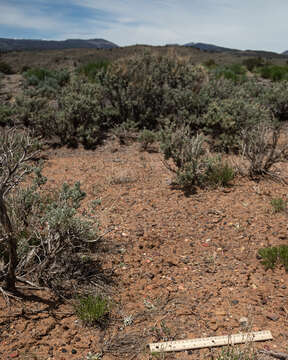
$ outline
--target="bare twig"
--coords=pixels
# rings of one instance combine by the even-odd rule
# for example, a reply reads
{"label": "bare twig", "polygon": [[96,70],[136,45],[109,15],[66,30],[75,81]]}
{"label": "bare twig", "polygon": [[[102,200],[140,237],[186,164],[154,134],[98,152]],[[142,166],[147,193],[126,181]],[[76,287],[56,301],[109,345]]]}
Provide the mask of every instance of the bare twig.
{"label": "bare twig", "polygon": [[288,355],[287,353],[277,352],[265,350],[259,350],[259,353],[267,355],[281,360],[286,360],[288,359]]}

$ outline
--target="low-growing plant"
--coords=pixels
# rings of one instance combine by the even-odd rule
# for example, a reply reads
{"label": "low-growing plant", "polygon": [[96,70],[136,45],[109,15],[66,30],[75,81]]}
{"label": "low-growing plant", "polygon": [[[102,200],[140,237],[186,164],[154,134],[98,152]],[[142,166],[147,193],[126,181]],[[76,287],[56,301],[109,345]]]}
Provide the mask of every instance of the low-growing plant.
{"label": "low-growing plant", "polygon": [[282,198],[273,198],[270,203],[271,203],[272,209],[273,207],[273,212],[276,213],[282,212],[286,210],[287,206],[286,200],[285,202]]}
{"label": "low-growing plant", "polygon": [[14,122],[14,119],[15,109],[13,106],[6,104],[0,104],[0,126],[9,126],[9,127],[13,126]]}
{"label": "low-growing plant", "polygon": [[253,71],[256,68],[263,67],[265,64],[265,62],[263,58],[259,57],[255,57],[251,58],[248,58],[243,60],[242,63],[245,67],[246,66],[249,71]]}
{"label": "low-growing plant", "polygon": [[84,324],[89,326],[98,325],[102,326],[106,324],[108,319],[109,319],[109,315],[111,308],[110,304],[108,299],[102,296],[86,295],[88,296],[83,296],[78,299],[75,308],[75,312],[78,317]]}
{"label": "low-growing plant", "polygon": [[248,126],[242,130],[242,153],[245,159],[249,160],[249,175],[253,178],[258,176],[269,175],[273,176],[271,169],[274,164],[287,161],[288,157],[288,149],[287,144],[279,144],[279,140],[282,127],[280,123],[274,122],[265,122],[263,119],[263,122],[250,126]]}
{"label": "low-growing plant", "polygon": [[155,143],[156,142],[158,137],[156,132],[154,131],[153,131],[145,129],[140,132],[138,139],[141,145],[141,149],[145,151],[151,151],[151,145]]}
{"label": "low-growing plant", "polygon": [[279,263],[283,265],[287,273],[288,271],[288,245],[281,245],[279,246],[263,248],[258,250],[258,254],[261,258],[261,262],[264,266],[266,270],[270,269],[274,269],[277,263]]}
{"label": "low-growing plant", "polygon": [[2,73],[6,75],[10,75],[15,73],[14,72],[10,64],[7,63],[2,61],[0,63],[0,73]]}
{"label": "low-growing plant", "polygon": [[32,97],[23,95],[16,98],[15,111],[17,115],[16,119],[17,123],[28,128],[33,131],[35,135],[40,136],[47,139],[52,137],[56,135],[57,128],[56,125],[56,110],[52,103],[45,97]]}
{"label": "low-growing plant", "polygon": [[231,345],[221,350],[217,355],[213,356],[213,359],[218,360],[255,360],[257,359],[255,351],[253,351],[252,347],[248,345],[249,346],[245,345],[245,347],[238,347],[234,345]]}
{"label": "low-growing plant", "polygon": [[213,187],[224,186],[224,187],[229,185],[234,178],[235,174],[234,170],[227,162],[223,162],[221,156],[217,156],[215,157],[211,157],[207,159],[207,167],[205,177],[205,183]]}
{"label": "low-growing plant", "polygon": [[[195,135],[192,133],[190,127],[186,125],[179,128],[175,124],[168,124],[160,133],[160,147],[164,156],[164,163],[168,169],[176,174],[176,182],[183,187],[189,187],[202,184],[201,183],[203,172],[203,156],[205,152],[203,148],[204,136],[199,134]],[[167,160],[172,159],[174,166],[171,166]]]}
{"label": "low-growing plant", "polygon": [[37,88],[37,95],[46,96],[51,96],[55,95],[58,91],[70,81],[70,73],[66,70],[51,70],[40,68],[32,68],[23,73],[23,75],[26,80],[25,86],[33,86]]}
{"label": "low-growing plant", "polygon": [[270,83],[268,87],[268,85],[259,85],[257,86],[259,90],[257,93],[258,101],[266,107],[272,112],[276,119],[280,121],[284,121],[288,120],[288,80],[284,80],[276,83]]}
{"label": "low-growing plant", "polygon": [[90,63],[79,66],[76,70],[77,73],[86,76],[91,82],[96,81],[97,77],[97,74],[101,71],[106,72],[108,67],[110,63],[108,60],[101,60],[99,61]]}
{"label": "low-growing plant", "polygon": [[[93,251],[99,238],[98,222],[96,217],[87,219],[77,214],[77,210],[85,196],[78,181],[72,187],[65,183],[60,190],[54,189],[43,189],[47,179],[41,173],[41,169],[37,168],[30,163],[36,153],[38,146],[36,142],[31,140],[23,131],[14,129],[0,137],[0,216],[0,239],[5,239],[0,245],[1,262],[4,262],[4,272],[0,271],[0,280],[6,280],[6,289],[14,291],[16,279],[19,274],[24,277],[28,273],[31,280],[39,284],[47,286],[60,296],[71,296],[75,289],[89,283],[90,279],[99,276],[99,267],[93,259],[85,263],[81,262],[81,258],[85,253]],[[17,185],[29,174],[34,170],[34,175],[28,185],[20,187]]]}
{"label": "low-growing plant", "polygon": [[214,74],[218,77],[224,77],[225,79],[233,81],[235,83],[240,83],[245,81],[246,79],[246,70],[242,65],[238,64],[231,64],[233,65],[219,66],[213,69]]}
{"label": "low-growing plant", "polygon": [[109,127],[107,120],[110,117],[107,114],[107,109],[103,109],[101,99],[101,95],[97,86],[80,80],[76,80],[62,90],[58,100],[59,110],[56,120],[56,133],[60,138],[62,145],[66,144],[74,147],[81,143],[88,149],[96,147],[105,135],[105,132]]}
{"label": "low-growing plant", "polygon": [[139,130],[138,127],[137,123],[132,120],[127,120],[119,125],[112,128],[111,133],[119,139],[119,143],[122,145],[126,145],[136,140],[138,136],[137,134]]}
{"label": "low-growing plant", "polygon": [[273,81],[277,81],[288,80],[288,67],[287,65],[283,66],[277,65],[268,65],[260,68],[260,74],[263,78],[272,80]]}
{"label": "low-growing plant", "polygon": [[228,99],[213,101],[209,104],[207,111],[200,119],[200,123],[205,134],[210,135],[212,139],[211,144],[214,150],[223,151],[231,151],[235,152],[239,151],[241,147],[242,130],[252,126],[255,124],[271,122],[272,114],[268,109],[256,103],[250,103],[243,99],[232,98]]}

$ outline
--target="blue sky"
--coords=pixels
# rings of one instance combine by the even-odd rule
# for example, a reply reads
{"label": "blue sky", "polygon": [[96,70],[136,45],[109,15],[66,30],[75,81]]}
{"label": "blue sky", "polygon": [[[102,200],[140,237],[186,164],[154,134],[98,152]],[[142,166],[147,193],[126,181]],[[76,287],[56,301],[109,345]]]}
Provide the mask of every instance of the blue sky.
{"label": "blue sky", "polygon": [[71,38],[103,38],[122,46],[136,44],[164,45],[170,43],[204,42],[213,44],[241,49],[261,49],[282,52],[288,49],[288,23],[287,19],[288,9],[288,0],[140,0],[13,0],[0,0],[0,37],[18,38],[53,39],[57,40]]}

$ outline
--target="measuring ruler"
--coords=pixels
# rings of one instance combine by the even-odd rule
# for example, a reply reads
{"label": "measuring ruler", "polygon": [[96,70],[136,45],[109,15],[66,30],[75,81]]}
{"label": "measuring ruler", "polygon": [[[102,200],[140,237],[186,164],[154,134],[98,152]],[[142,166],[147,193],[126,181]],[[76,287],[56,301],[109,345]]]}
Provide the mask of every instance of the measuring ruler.
{"label": "measuring ruler", "polygon": [[197,338],[189,340],[184,340],[174,341],[159,343],[153,343],[149,344],[150,349],[152,353],[161,352],[170,352],[187,350],[203,348],[210,347],[214,347],[226,345],[231,345],[243,343],[250,342],[269,340],[273,339],[272,335],[270,331],[261,331],[257,332],[244,333],[229,335],[212,337],[204,338]]}

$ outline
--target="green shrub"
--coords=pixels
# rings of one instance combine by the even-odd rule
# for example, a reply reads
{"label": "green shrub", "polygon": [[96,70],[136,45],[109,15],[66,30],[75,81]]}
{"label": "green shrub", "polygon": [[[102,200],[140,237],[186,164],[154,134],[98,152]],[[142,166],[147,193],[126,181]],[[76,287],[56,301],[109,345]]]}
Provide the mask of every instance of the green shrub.
{"label": "green shrub", "polygon": [[268,65],[260,68],[260,74],[263,78],[272,80],[273,81],[277,81],[288,80],[288,66],[272,65]]}
{"label": "green shrub", "polygon": [[257,124],[261,122],[267,122],[271,121],[271,113],[264,107],[256,103],[249,103],[243,99],[231,98],[232,99],[217,100],[210,103],[207,111],[200,120],[204,133],[211,136],[212,140],[211,144],[215,150],[226,151],[237,151],[240,149],[241,131],[245,128],[249,127],[252,124]]}
{"label": "green shrub", "polygon": [[65,70],[51,70],[40,68],[32,68],[23,73],[23,75],[26,80],[26,86],[32,86],[37,87],[39,91],[42,95],[45,93],[52,93],[52,95],[58,90],[69,82],[70,78],[69,72]]}
{"label": "green shrub", "polygon": [[110,310],[110,306],[109,302],[105,297],[99,296],[88,295],[79,298],[75,306],[75,310],[76,314],[81,321],[85,324],[90,326],[96,324],[101,325],[105,325],[109,317]]}
{"label": "green shrub", "polygon": [[270,110],[276,118],[280,121],[284,121],[288,120],[288,80],[284,80],[279,83],[272,83],[267,86],[262,86],[262,91],[258,95],[258,101]]}
{"label": "green shrub", "polygon": [[58,101],[59,107],[59,112],[56,120],[57,134],[60,138],[62,144],[66,144],[70,146],[76,146],[81,143],[83,144],[85,148],[94,148],[103,139],[105,132],[109,127],[107,121],[107,117],[109,120],[109,109],[102,107],[102,97],[97,86],[89,83],[86,83],[81,80],[77,80],[63,89]]}
{"label": "green shrub", "polygon": [[223,77],[228,80],[230,80],[234,82],[235,83],[242,82],[246,80],[246,71],[244,67],[239,64],[231,64],[233,65],[219,66],[212,70],[214,71],[213,72],[218,78]]}
{"label": "green shrub", "polygon": [[14,72],[10,64],[9,64],[5,62],[1,61],[0,64],[0,73],[6,74],[7,75],[14,74]]}
{"label": "green shrub", "polygon": [[[41,169],[35,168],[33,182],[28,186],[15,189],[7,198],[8,209],[14,231],[13,235],[17,241],[18,264],[16,269],[17,273],[23,275],[28,274],[32,281],[48,287],[61,297],[70,297],[76,289],[88,285],[90,280],[95,281],[99,274],[99,267],[92,258],[84,264],[81,260],[83,254],[91,254],[96,247],[96,243],[99,238],[98,220],[89,218],[89,220],[78,214],[77,210],[86,194],[81,190],[79,181],[72,186],[64,184],[60,190],[56,189],[47,190],[43,188],[47,179],[41,175]],[[0,249],[2,259],[7,263],[7,247],[4,251]],[[0,238],[4,236],[3,230],[0,225]]]}
{"label": "green shrub", "polygon": [[90,63],[83,65],[77,68],[76,72],[79,74],[86,76],[90,81],[96,81],[97,75],[100,71],[106,72],[110,63],[108,60],[101,60],[101,61]]}
{"label": "green shrub", "polygon": [[12,126],[14,123],[14,119],[15,109],[11,105],[5,104],[0,104],[0,126]]}
{"label": "green shrub", "polygon": [[242,154],[249,162],[249,174],[252,178],[267,175],[272,175],[271,170],[272,166],[277,163],[288,161],[288,147],[286,143],[279,144],[279,139],[281,134],[282,124],[276,122],[270,121],[262,121],[242,129],[241,143],[242,149]]}
{"label": "green shrub", "polygon": [[260,57],[255,57],[253,58],[248,58],[243,60],[242,63],[249,71],[253,71],[256,68],[263,67],[265,64],[264,60]]}
{"label": "green shrub", "polygon": [[56,127],[56,110],[53,106],[53,103],[44,97],[28,97],[24,95],[16,98],[16,104],[15,113],[17,113],[17,122],[34,131],[34,135],[42,137],[46,139],[56,135],[57,128]]}
{"label": "green shrub", "polygon": [[146,151],[150,149],[151,149],[151,145],[157,141],[157,134],[153,131],[145,129],[140,132],[139,137],[138,139],[141,144],[141,148]]}
{"label": "green shrub", "polygon": [[115,126],[127,121],[135,121],[139,129],[146,129],[151,130],[156,129],[159,125],[157,120],[161,117],[165,117],[171,114],[176,115],[182,111],[187,111],[191,113],[196,111],[195,106],[195,99],[207,77],[206,70],[202,67],[197,67],[186,61],[170,56],[156,56],[147,54],[145,55],[121,60],[110,65],[105,73],[101,72],[98,75],[98,81],[101,86],[101,90],[108,106],[114,110],[114,116],[111,120]]}
{"label": "green shrub", "polygon": [[271,247],[259,249],[258,254],[262,260],[261,261],[267,271],[269,269],[274,269],[277,263],[277,262],[283,265],[287,273],[288,271],[288,246],[286,245],[282,245],[275,247]]}
{"label": "green shrub", "polygon": [[205,60],[204,65],[209,68],[213,68],[213,67],[217,66],[217,65],[214,59],[210,59],[206,61]]}
{"label": "green shrub", "polygon": [[[190,187],[196,185],[200,185],[202,179],[203,169],[203,163],[202,159],[205,152],[203,148],[204,138],[202,135],[198,135],[194,136],[189,126],[176,127],[178,126],[174,123],[167,125],[160,133],[160,148],[163,153],[166,167],[176,174],[176,182],[183,187]],[[174,167],[168,163],[169,158],[173,160]]]}
{"label": "green shrub", "polygon": [[281,198],[273,198],[270,203],[271,203],[272,208],[274,213],[277,213],[285,211],[287,206],[286,201],[285,201]]}
{"label": "green shrub", "polygon": [[[194,135],[189,126],[182,125],[182,127],[178,127],[175,123],[169,123],[160,133],[160,147],[164,156],[164,163],[169,170],[176,174],[175,183],[185,188],[193,188],[194,186],[207,187],[227,186],[234,177],[234,171],[228,164],[223,162],[220,156],[214,157],[208,156],[203,146],[205,139],[203,135]],[[173,162],[173,166],[168,162],[170,158]]]}
{"label": "green shrub", "polygon": [[214,157],[208,158],[207,163],[207,167],[205,177],[205,184],[206,184],[213,187],[224,186],[228,186],[233,179],[235,175],[235,173],[233,169],[227,162],[223,162],[221,156],[216,156],[218,157]]}

